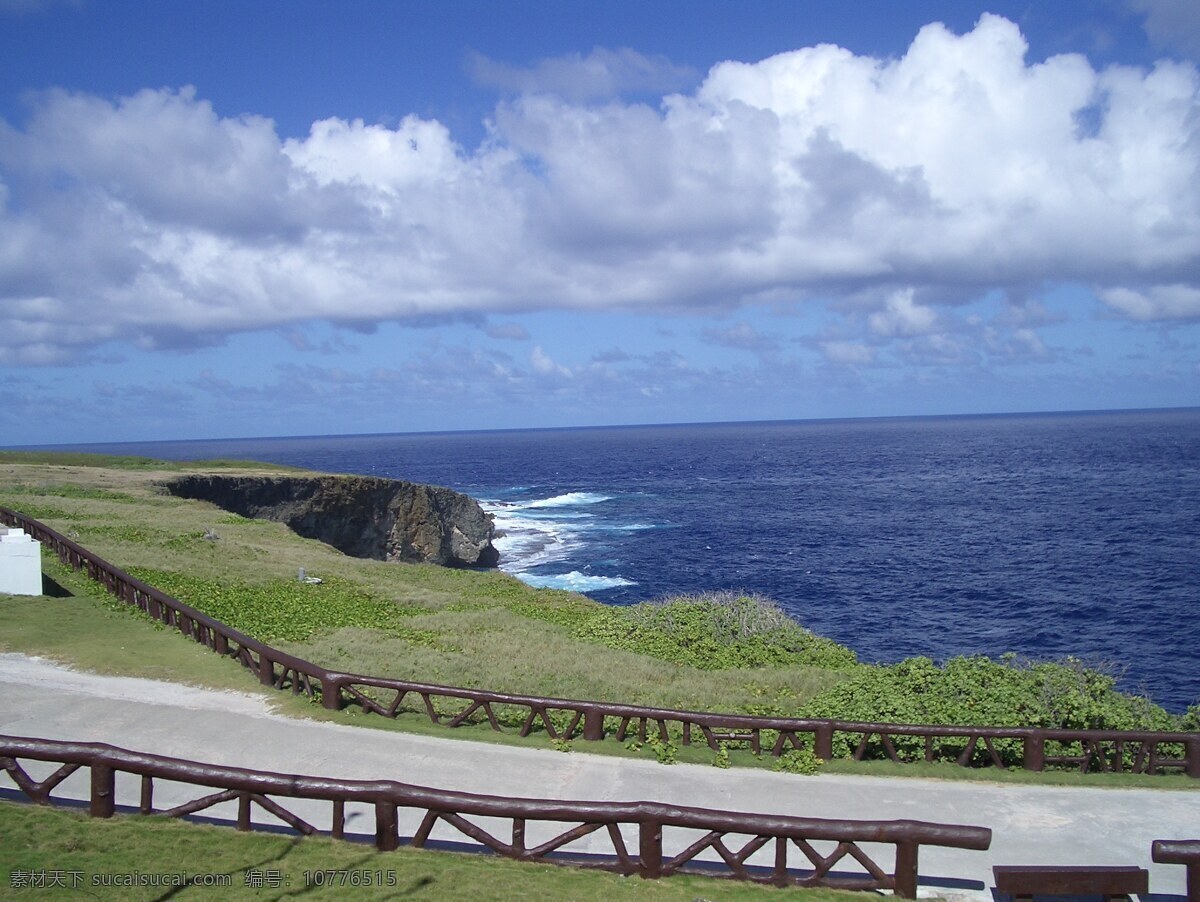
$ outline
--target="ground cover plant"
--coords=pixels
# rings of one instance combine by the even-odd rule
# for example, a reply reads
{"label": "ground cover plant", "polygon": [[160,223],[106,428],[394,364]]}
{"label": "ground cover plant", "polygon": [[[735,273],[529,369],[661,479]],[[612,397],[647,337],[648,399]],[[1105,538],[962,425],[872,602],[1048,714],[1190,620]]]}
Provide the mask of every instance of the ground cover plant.
{"label": "ground cover plant", "polygon": [[[122,458],[110,465],[42,455],[34,459],[0,452],[0,503],[42,520],[113,563],[250,635],[330,669],[523,694],[616,701],[659,707],[779,716],[827,717],[876,722],[1166,729],[1197,729],[1200,707],[1179,718],[1140,698],[1119,693],[1111,676],[1073,661],[1053,663],[961,657],[939,665],[923,657],[884,667],[859,663],[850,650],[803,628],[768,600],[731,591],[611,608],[573,593],[533,589],[500,572],[478,572],[348,558],[322,543],[300,538],[280,524],[236,517],[204,503],[174,498],[157,486],[180,467]],[[85,597],[94,597],[104,616],[135,623],[137,613],[47,558],[49,575],[76,596],[40,608],[19,600],[0,599],[0,647],[46,653],[117,673],[124,668],[116,641],[101,642],[85,628],[73,641],[60,624],[81,621]],[[645,742],[625,752],[717,764],[755,764],[744,744],[733,743],[716,754],[704,747],[681,747],[679,735],[658,749]],[[256,688],[252,677],[168,632],[160,639],[190,649],[179,660],[208,656],[221,676],[206,671],[192,681],[242,681],[243,688]],[[804,752],[790,758],[786,768],[803,772],[819,766]],[[298,582],[298,569],[322,577],[319,585]],[[912,757],[917,749],[899,740],[900,754]],[[843,736],[834,752],[849,751]]]}

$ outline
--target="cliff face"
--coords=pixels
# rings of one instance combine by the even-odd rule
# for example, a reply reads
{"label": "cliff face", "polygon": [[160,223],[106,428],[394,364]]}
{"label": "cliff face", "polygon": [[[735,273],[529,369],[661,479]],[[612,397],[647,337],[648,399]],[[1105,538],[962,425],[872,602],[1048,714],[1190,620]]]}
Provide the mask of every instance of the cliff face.
{"label": "cliff face", "polygon": [[283,477],[189,475],[165,483],[172,495],[207,501],[245,517],[267,519],[284,523],[299,535],[323,541],[348,555],[383,560],[436,563],[446,566],[495,567],[499,556],[491,543],[494,532],[492,520],[472,498],[446,488],[378,478],[329,476]]}

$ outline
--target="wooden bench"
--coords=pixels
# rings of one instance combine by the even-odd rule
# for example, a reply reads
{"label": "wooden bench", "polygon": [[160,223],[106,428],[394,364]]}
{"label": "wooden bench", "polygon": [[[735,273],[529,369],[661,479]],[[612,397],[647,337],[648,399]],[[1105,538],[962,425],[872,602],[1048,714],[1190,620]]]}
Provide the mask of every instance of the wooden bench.
{"label": "wooden bench", "polygon": [[1035,895],[1102,895],[1111,900],[1148,892],[1149,875],[1147,869],[1130,866],[997,866],[992,867],[996,889],[1020,900],[1029,900]]}

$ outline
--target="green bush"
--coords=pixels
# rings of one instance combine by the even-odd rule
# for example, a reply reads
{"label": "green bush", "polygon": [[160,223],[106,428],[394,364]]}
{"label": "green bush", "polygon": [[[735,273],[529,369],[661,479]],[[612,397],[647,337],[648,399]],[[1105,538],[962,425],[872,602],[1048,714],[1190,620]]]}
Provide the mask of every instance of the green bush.
{"label": "green bush", "polygon": [[805,775],[815,775],[824,764],[824,760],[816,756],[812,749],[807,747],[790,750],[780,755],[773,766],[774,771]]}
{"label": "green bush", "polygon": [[1182,719],[1181,729],[1191,731],[1200,731],[1200,702],[1189,707]]}
{"label": "green bush", "polygon": [[[939,666],[926,657],[910,658],[893,665],[865,667],[844,681],[819,694],[801,709],[802,716],[864,722],[978,726],[1029,726],[1066,729],[1181,730],[1182,721],[1146,699],[1117,692],[1113,676],[1070,657],[1060,662],[1028,662],[1009,656],[996,660],[981,656],[956,657]],[[895,736],[893,741],[901,758],[914,758],[924,753],[924,739]],[[835,736],[834,757],[847,756],[858,737]],[[939,756],[955,758],[965,746],[965,740],[943,740]],[[1000,741],[996,751],[1013,764],[1019,757],[1019,743]],[[987,755],[981,744],[976,755]]]}
{"label": "green bush", "polygon": [[654,738],[649,740],[646,744],[650,749],[659,763],[665,765],[674,765],[677,761],[677,756],[678,748],[673,742],[669,741],[665,742],[658,738]]}
{"label": "green bush", "polygon": [[797,665],[843,670],[857,666],[854,651],[803,628],[771,601],[760,596],[723,592],[679,597],[623,607],[610,607],[597,604],[543,604],[539,598],[526,596],[508,605],[516,613],[564,626],[573,637],[705,670],[716,670]]}

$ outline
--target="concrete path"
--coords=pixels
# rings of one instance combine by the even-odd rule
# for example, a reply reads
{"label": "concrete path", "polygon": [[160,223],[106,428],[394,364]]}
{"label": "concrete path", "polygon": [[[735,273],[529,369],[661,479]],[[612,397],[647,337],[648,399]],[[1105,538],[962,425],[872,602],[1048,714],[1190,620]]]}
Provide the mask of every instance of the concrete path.
{"label": "concrete path", "polygon": [[[628,801],[647,800],[710,808],[831,818],[908,819],[987,826],[995,832],[989,852],[923,848],[920,865],[923,890],[990,898],[992,864],[1129,864],[1150,868],[1152,893],[1182,896],[1185,890],[1184,868],[1150,862],[1151,840],[1200,838],[1200,792],[1040,787],[828,775],[812,777],[689,765],[663,766],[654,762],[501,746],[306,721],[273,713],[268,696],[206,690],[153,681],[78,673],[37,658],[0,653],[0,733],[13,736],[104,742],[137,751],[284,773],[357,779],[380,779],[508,797]],[[320,827],[329,828],[328,803],[287,806]],[[374,820],[364,811],[351,813],[346,829],[370,834]],[[80,772],[64,784],[62,794],[86,798],[88,785]],[[136,780],[118,785],[118,803],[137,805]],[[401,821],[401,835],[412,835],[419,817],[415,814]],[[169,787],[156,787],[156,807],[169,804]],[[449,829],[434,834],[435,838],[465,839]],[[14,786],[6,774],[0,776],[1,788]],[[219,814],[233,818],[232,807]]]}

